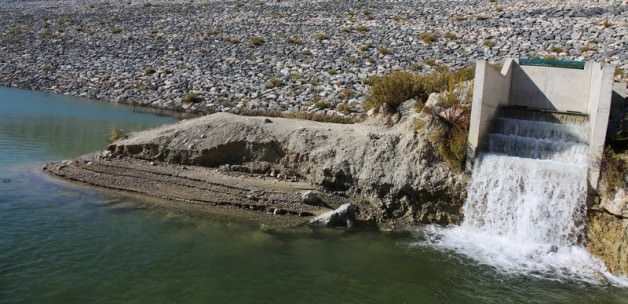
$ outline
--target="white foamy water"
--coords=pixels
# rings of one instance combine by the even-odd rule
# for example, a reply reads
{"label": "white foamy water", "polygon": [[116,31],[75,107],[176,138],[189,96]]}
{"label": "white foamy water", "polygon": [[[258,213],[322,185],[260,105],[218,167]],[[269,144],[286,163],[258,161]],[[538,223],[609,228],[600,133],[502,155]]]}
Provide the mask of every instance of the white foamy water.
{"label": "white foamy water", "polygon": [[431,227],[426,229],[427,244],[443,249],[454,250],[467,256],[482,264],[490,265],[504,272],[529,275],[552,279],[582,280],[592,283],[605,283],[628,286],[628,280],[611,275],[601,261],[590,255],[583,246],[586,219],[587,163],[586,126],[562,125],[553,123],[500,118],[495,125],[493,133],[489,135],[488,151],[477,158],[464,209],[464,221],[460,226],[447,228]]}

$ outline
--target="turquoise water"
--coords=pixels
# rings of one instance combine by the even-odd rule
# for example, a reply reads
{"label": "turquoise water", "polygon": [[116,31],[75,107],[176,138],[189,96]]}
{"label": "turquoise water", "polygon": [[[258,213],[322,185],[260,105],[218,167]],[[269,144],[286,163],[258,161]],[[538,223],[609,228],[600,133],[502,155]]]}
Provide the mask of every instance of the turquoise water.
{"label": "turquoise water", "polygon": [[111,128],[136,130],[171,122],[171,118],[133,112],[127,108],[13,89],[0,89],[0,303],[426,303],[628,303],[628,291],[608,286],[594,286],[579,282],[567,282],[504,274],[455,254],[415,245],[420,236],[412,234],[388,234],[369,232],[318,231],[264,232],[256,225],[175,213],[147,208],[139,201],[53,180],[41,174],[39,168],[47,160],[64,159],[100,149],[106,144]]}

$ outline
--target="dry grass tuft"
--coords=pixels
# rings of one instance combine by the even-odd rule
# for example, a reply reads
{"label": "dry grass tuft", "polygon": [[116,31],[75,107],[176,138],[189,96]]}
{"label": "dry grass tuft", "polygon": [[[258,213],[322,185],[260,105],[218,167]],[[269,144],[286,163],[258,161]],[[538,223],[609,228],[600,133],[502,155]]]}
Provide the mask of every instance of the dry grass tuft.
{"label": "dry grass tuft", "polygon": [[194,92],[189,92],[183,97],[182,102],[186,104],[194,104],[199,103],[203,101],[203,99],[198,93]]}
{"label": "dry grass tuft", "polygon": [[472,79],[474,74],[472,68],[466,68],[457,71],[441,70],[425,75],[420,75],[406,71],[395,71],[383,76],[374,76],[369,79],[367,83],[371,86],[364,105],[366,109],[376,108],[384,104],[389,105],[392,109],[396,109],[400,104],[409,99],[415,98],[422,105],[430,94],[436,92],[443,92],[456,83]]}
{"label": "dry grass tuft", "polygon": [[127,138],[127,134],[121,129],[115,128],[114,127],[111,131],[110,137],[108,138],[109,142],[114,142],[121,139]]}
{"label": "dry grass tuft", "polygon": [[308,112],[266,112],[248,111],[244,111],[239,113],[240,115],[249,116],[259,116],[276,117],[293,119],[308,120],[320,122],[332,123],[349,124],[358,123],[364,119],[352,116],[344,116],[329,114],[324,114]]}
{"label": "dry grass tuft", "polygon": [[601,164],[602,182],[606,185],[606,189],[608,193],[613,193],[618,190],[626,186],[624,179],[624,173],[627,168],[626,164],[621,154],[617,153],[608,145],[605,150]]}
{"label": "dry grass tuft", "polygon": [[419,33],[419,37],[424,43],[429,44],[430,44],[434,42],[438,39],[438,35],[434,33],[428,32],[424,32],[420,34]]}

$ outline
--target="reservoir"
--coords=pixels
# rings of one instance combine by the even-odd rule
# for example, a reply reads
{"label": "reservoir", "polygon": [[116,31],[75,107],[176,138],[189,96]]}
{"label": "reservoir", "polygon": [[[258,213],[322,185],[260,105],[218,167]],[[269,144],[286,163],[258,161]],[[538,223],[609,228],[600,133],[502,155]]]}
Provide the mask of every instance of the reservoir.
{"label": "reservoir", "polygon": [[131,108],[21,90],[0,88],[0,303],[327,303],[628,303],[628,290],[602,282],[598,283],[542,274],[527,275],[517,272],[511,273],[467,257],[447,248],[430,246],[420,229],[406,233],[386,233],[371,231],[313,230],[269,231],[257,224],[174,212],[169,210],[150,208],[150,203],[134,197],[108,193],[60,181],[42,174],[40,168],[46,161],[68,159],[102,149],[107,143],[113,129],[135,131],[175,122],[174,118],[135,111]]}

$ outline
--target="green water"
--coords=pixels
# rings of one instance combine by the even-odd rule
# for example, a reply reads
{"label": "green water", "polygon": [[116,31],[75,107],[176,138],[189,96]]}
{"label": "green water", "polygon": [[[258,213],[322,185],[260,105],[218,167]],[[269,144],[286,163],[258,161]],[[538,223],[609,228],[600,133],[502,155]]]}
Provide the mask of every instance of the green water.
{"label": "green water", "polygon": [[354,303],[628,303],[628,291],[608,286],[593,286],[578,282],[562,282],[501,273],[452,253],[414,245],[420,237],[412,234],[385,234],[370,232],[319,231],[315,232],[264,232],[255,225],[197,217],[147,208],[132,199],[112,195],[52,180],[38,172],[43,161],[69,158],[104,147],[111,128],[136,130],[174,121],[169,118],[133,112],[127,108],[11,89],[0,89],[0,303]]}

